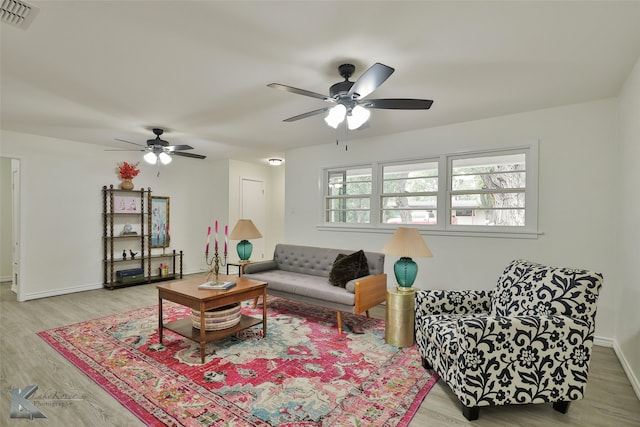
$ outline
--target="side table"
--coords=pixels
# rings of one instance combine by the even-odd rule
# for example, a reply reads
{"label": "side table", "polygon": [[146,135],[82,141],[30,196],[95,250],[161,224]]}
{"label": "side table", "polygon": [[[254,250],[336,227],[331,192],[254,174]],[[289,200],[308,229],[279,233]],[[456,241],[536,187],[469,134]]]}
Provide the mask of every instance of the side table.
{"label": "side table", "polygon": [[244,272],[244,269],[246,265],[251,263],[253,261],[237,261],[231,262],[227,261],[226,266],[227,271],[227,275],[229,275],[229,266],[234,266],[238,268],[238,277],[241,277]]}
{"label": "side table", "polygon": [[387,291],[386,310],[385,337],[386,343],[398,347],[408,347],[413,345],[415,333],[414,329],[415,315],[415,291],[412,287],[407,291],[400,291],[397,287]]}

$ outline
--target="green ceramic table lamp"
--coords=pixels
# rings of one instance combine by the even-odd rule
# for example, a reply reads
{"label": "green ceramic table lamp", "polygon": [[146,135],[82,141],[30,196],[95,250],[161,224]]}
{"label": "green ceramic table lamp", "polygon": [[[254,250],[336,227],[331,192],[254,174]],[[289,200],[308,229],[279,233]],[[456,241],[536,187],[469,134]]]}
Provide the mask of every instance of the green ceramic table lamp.
{"label": "green ceramic table lamp", "polygon": [[250,219],[240,219],[230,233],[229,238],[235,240],[241,240],[237,245],[237,252],[239,257],[242,262],[248,262],[252,252],[253,246],[248,239],[262,238],[261,234]]}
{"label": "green ceramic table lamp", "polygon": [[398,290],[403,291],[412,291],[412,286],[417,276],[418,266],[412,259],[414,257],[432,257],[432,253],[421,236],[418,229],[412,228],[399,227],[381,251],[386,254],[401,256],[400,258],[394,265],[394,271],[398,286]]}

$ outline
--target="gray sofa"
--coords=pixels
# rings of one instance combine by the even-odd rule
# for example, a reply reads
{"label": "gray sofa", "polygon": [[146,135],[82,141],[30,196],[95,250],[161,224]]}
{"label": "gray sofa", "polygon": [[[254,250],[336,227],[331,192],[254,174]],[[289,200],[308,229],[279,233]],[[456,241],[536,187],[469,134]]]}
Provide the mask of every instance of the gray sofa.
{"label": "gray sofa", "polygon": [[337,310],[337,320],[338,332],[342,334],[342,311],[357,314],[364,313],[369,316],[368,310],[386,300],[387,278],[384,272],[384,253],[364,252],[370,274],[348,281],[344,288],[330,284],[329,277],[338,254],[350,254],[355,251],[286,244],[277,244],[272,260],[251,263],[245,266],[243,277],[264,281],[268,283],[267,290],[268,294]]}

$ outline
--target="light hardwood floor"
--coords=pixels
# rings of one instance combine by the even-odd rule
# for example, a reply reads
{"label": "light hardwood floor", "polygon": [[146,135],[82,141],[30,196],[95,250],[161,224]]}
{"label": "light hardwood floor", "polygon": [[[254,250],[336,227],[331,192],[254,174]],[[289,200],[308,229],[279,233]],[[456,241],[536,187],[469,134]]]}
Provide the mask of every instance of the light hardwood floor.
{"label": "light hardwood floor", "polygon": [[[39,331],[146,306],[157,304],[157,292],[153,284],[113,290],[96,290],[18,303],[8,283],[2,283],[0,287],[0,386],[2,390],[0,400],[0,426],[37,426],[46,424],[50,426],[139,426],[144,425],[104,390],[93,382],[36,335]],[[466,426],[480,427],[555,426],[640,426],[640,404],[612,349],[596,346],[591,362],[589,382],[585,399],[572,403],[567,414],[561,414],[553,410],[551,405],[524,405],[481,409],[479,421],[469,422],[461,415],[459,403],[446,385],[440,380],[428,394],[410,425],[411,427]],[[9,419],[10,391],[12,387],[23,387],[36,383],[40,387],[31,399],[48,418],[44,420]],[[373,309],[371,316],[385,318],[384,306]]]}

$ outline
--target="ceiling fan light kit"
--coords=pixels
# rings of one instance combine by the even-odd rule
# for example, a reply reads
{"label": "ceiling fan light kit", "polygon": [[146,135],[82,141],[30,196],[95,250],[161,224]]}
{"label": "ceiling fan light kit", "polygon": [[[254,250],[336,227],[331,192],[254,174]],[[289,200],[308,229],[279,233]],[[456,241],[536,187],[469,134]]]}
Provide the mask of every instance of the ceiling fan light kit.
{"label": "ceiling fan light kit", "polygon": [[346,113],[346,108],[343,104],[339,104],[331,108],[330,108],[328,113],[324,120],[331,127],[335,129],[344,121]]}
{"label": "ceiling fan light kit", "polygon": [[160,137],[164,132],[164,130],[159,128],[154,128],[153,132],[156,136],[155,138],[147,140],[147,146],[121,139],[115,139],[119,141],[142,147],[142,149],[118,150],[106,150],[109,151],[144,151],[148,152],[142,157],[146,162],[152,165],[157,164],[158,160],[164,165],[168,165],[172,160],[172,156],[174,155],[199,159],[205,159],[206,156],[197,154],[182,152],[184,150],[190,150],[194,148],[188,145],[171,145],[166,141],[161,139]]}
{"label": "ceiling fan light kit", "polygon": [[345,80],[330,86],[329,96],[277,83],[269,83],[269,87],[300,95],[316,98],[335,105],[331,107],[322,108],[285,119],[285,122],[295,121],[329,111],[324,121],[335,130],[346,118],[348,130],[358,129],[367,122],[371,113],[369,109],[373,108],[382,109],[409,110],[430,109],[433,100],[402,98],[378,99],[365,100],[365,98],[386,81],[395,70],[391,67],[380,63],[376,63],[369,68],[354,82],[349,81],[356,68],[351,64],[343,64],[338,67],[339,73]]}

